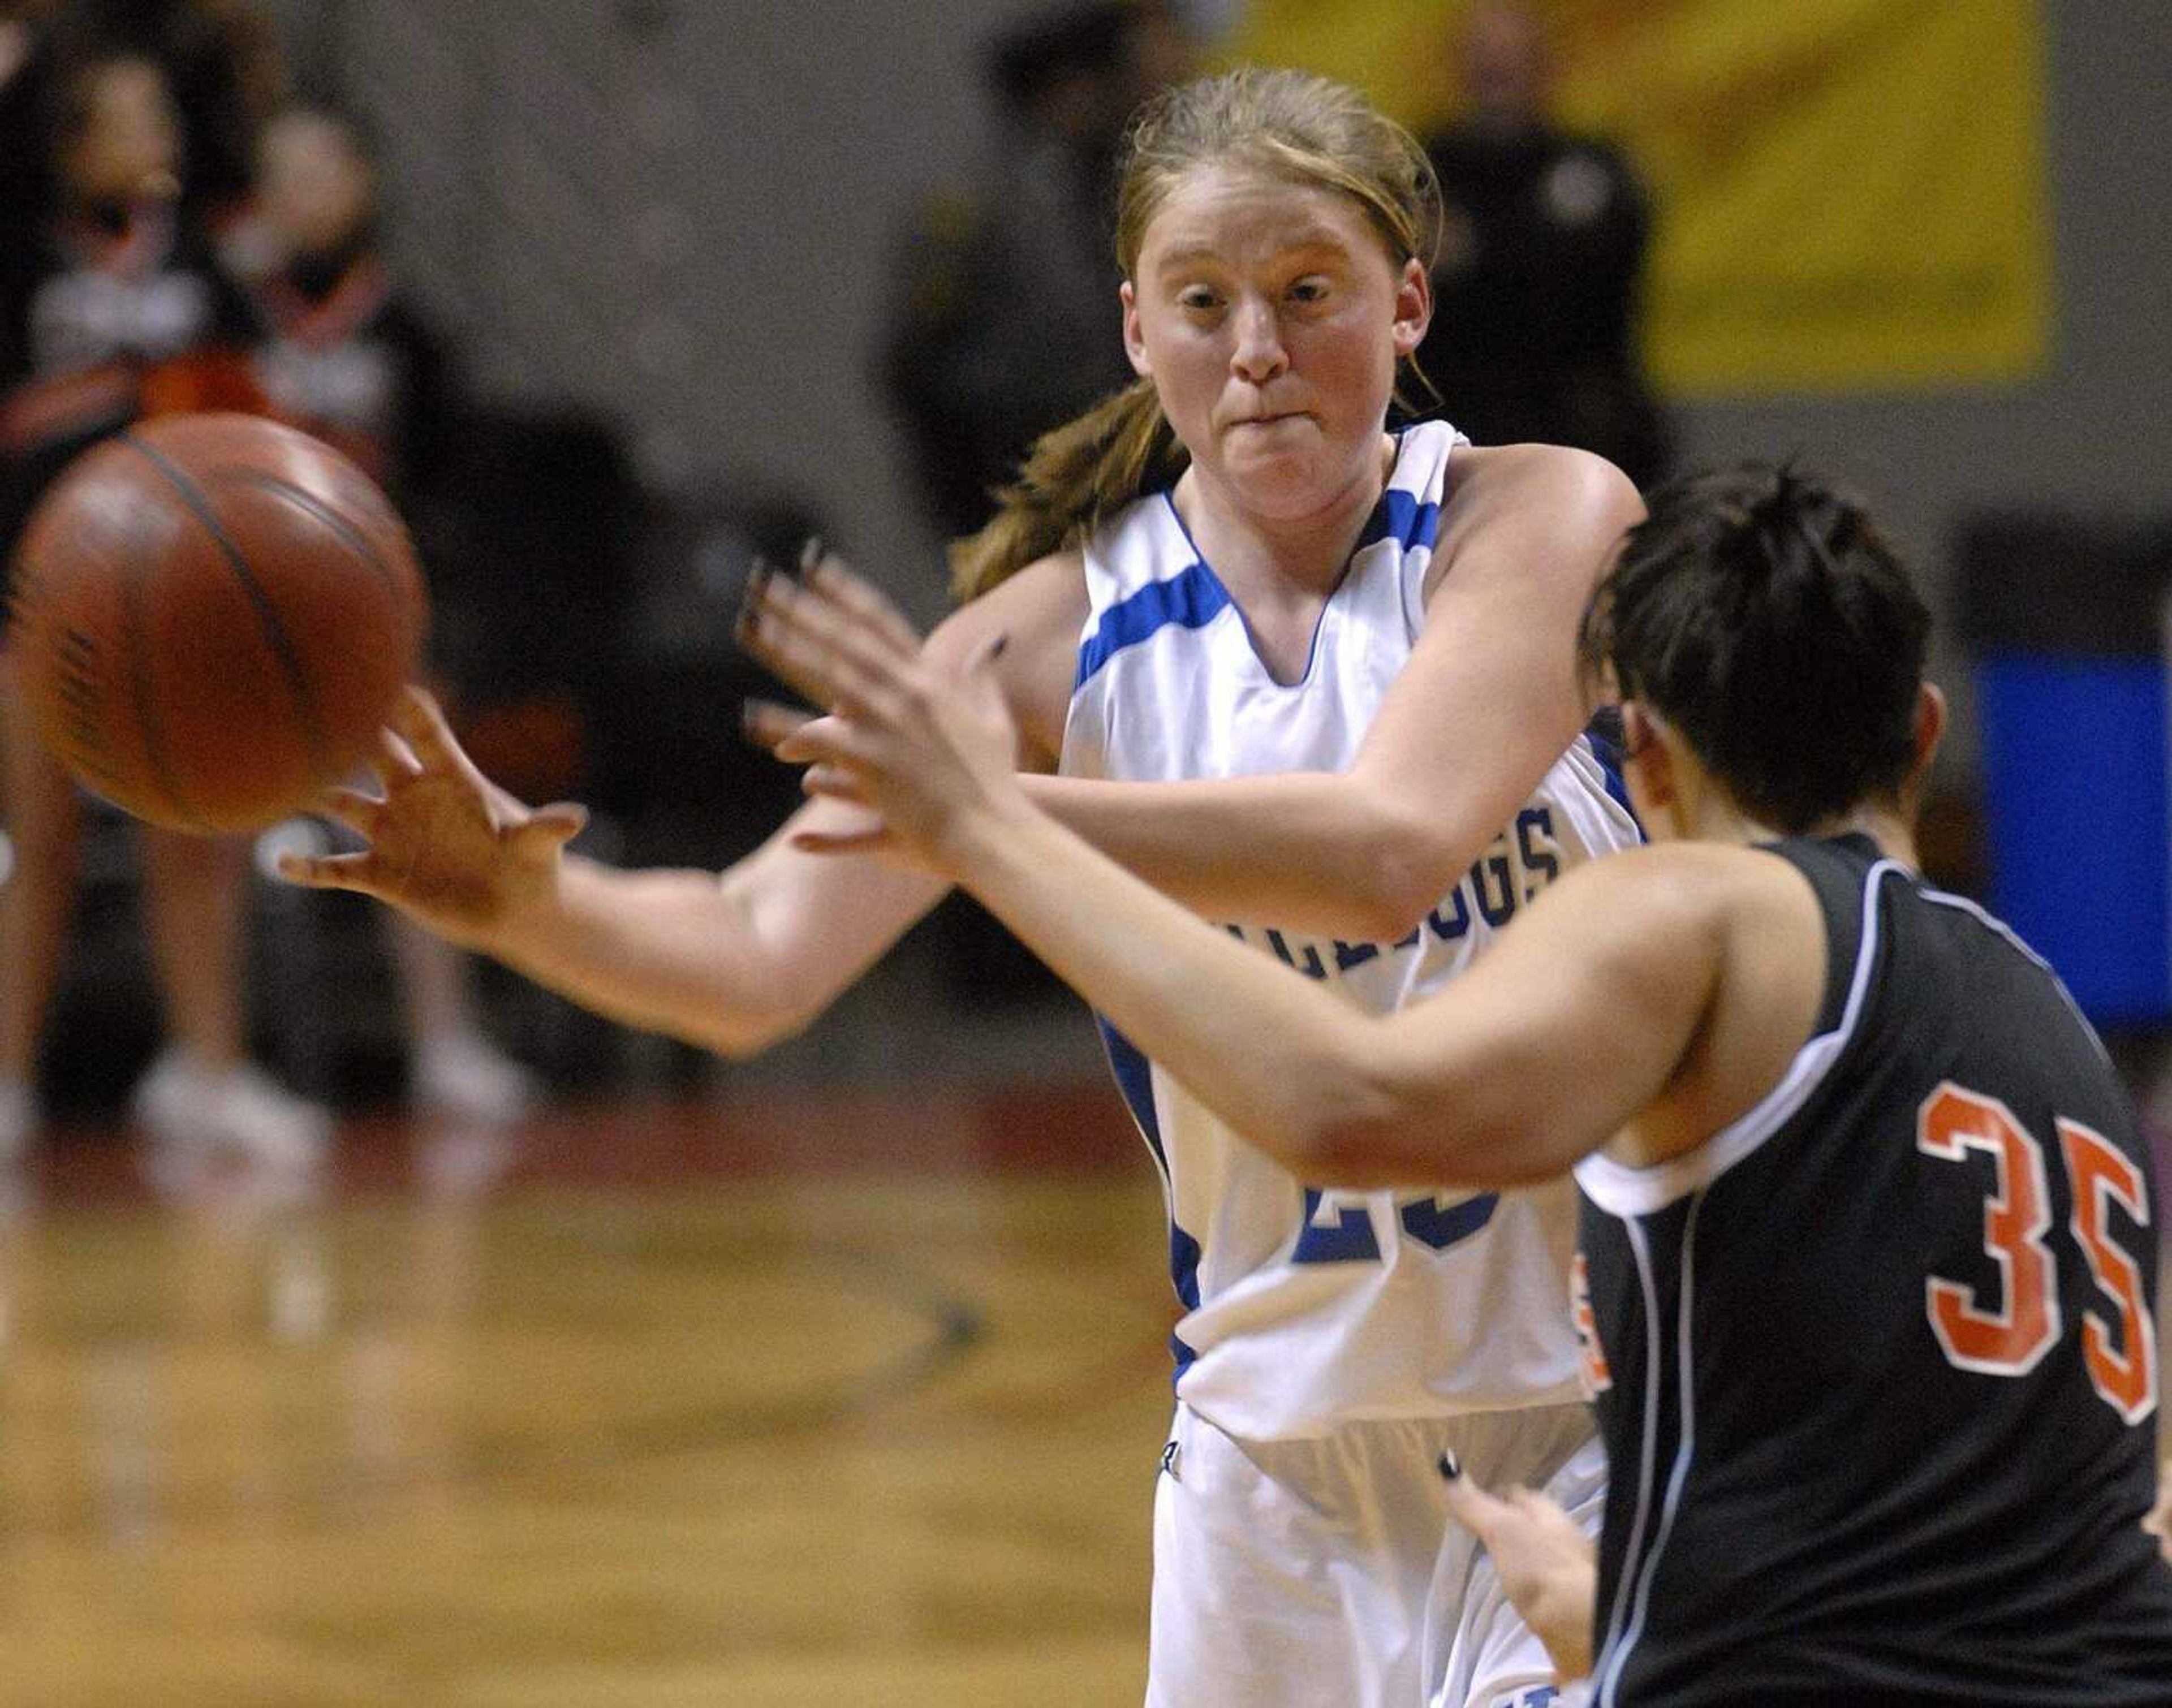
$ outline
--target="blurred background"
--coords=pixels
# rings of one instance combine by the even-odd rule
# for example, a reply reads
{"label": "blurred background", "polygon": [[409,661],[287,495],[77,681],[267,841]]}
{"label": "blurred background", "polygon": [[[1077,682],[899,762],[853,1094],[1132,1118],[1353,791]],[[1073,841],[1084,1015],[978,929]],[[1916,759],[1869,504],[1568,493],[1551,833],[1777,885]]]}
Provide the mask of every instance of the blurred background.
{"label": "blurred background", "polygon": [[[1642,481],[1713,459],[1795,457],[1850,480],[1912,551],[1941,626],[1934,666],[1957,711],[1925,827],[1933,875],[1990,905],[2049,957],[2109,1037],[2153,1122],[2172,1126],[2172,828],[2164,653],[2172,560],[2172,30],[2158,0],[1187,0],[1073,5],[915,0],[0,0],[0,249],[11,313],[29,325],[55,268],[126,270],[148,216],[85,177],[81,137],[164,110],[180,137],[166,204],[223,318],[164,366],[175,406],[251,406],[306,425],[367,459],[407,510],[433,580],[433,669],[481,765],[520,795],[590,802],[589,852],[624,863],[723,866],[761,841],[796,801],[795,780],[739,742],[737,701],[756,684],[728,636],[750,562],[819,533],[927,620],[945,609],[944,555],[1030,440],[1122,379],[1105,175],[1126,114],[1164,81],[1242,59],[1310,67],[1357,84],[1428,142],[1450,211],[1425,363],[1449,417],[1483,441],[1554,438],[1605,451]],[[595,1021],[494,968],[429,963],[362,904],[244,877],[247,1035],[281,1119],[336,1120],[325,1170],[272,1189],[161,1178],[138,1076],[163,1057],[139,875],[121,826],[92,809],[60,972],[31,1040],[0,1265],[0,1626],[26,1656],[0,1700],[198,1702],[1127,1701],[1142,1677],[1147,1508],[1166,1397],[1159,1207],[1081,1009],[969,906],[949,903],[803,1039],[736,1065]],[[0,378],[0,460],[31,468],[66,398],[26,355]],[[91,78],[117,58],[153,67],[148,92]]]}

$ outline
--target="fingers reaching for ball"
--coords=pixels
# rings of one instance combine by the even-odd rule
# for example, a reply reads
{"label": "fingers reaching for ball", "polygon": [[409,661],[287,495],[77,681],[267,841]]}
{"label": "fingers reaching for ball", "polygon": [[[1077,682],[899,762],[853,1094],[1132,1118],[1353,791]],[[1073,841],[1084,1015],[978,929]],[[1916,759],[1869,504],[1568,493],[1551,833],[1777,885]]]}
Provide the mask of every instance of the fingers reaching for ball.
{"label": "fingers reaching for ball", "polygon": [[320,813],[361,836],[366,846],[358,852],[317,857],[284,854],[277,869],[288,880],[307,887],[358,891],[400,907],[446,937],[486,948],[529,907],[556,888],[562,849],[586,824],[586,809],[569,802],[531,809],[484,777],[461,750],[436,702],[421,689],[409,689],[395,708],[391,727],[382,732],[372,765],[377,793],[347,787],[330,791],[317,804]]}
{"label": "fingers reaching for ball", "polygon": [[457,741],[437,700],[426,689],[410,684],[395,706],[391,728],[425,768],[473,769]]}
{"label": "fingers reaching for ball", "polygon": [[372,856],[368,851],[322,856],[306,856],[293,850],[282,850],[277,858],[276,873],[284,881],[299,887],[378,894],[370,880]]}
{"label": "fingers reaching for ball", "polygon": [[354,832],[367,842],[373,840],[386,802],[382,798],[366,794],[358,790],[342,787],[327,791],[318,804],[318,810],[324,816]]}

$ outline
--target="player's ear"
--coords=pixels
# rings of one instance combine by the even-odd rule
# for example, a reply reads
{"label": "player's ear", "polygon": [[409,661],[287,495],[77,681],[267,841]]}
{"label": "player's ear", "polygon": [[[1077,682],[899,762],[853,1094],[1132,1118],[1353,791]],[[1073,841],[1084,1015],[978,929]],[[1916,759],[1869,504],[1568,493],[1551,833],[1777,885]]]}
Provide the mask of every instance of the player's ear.
{"label": "player's ear", "polygon": [[1913,775],[1917,780],[1927,775],[1934,760],[1948,723],[1947,701],[1941,688],[1927,680],[1920,685],[1914,719],[1914,740],[1915,752]]}
{"label": "player's ear", "polygon": [[1922,798],[1935,757],[1947,725],[1947,706],[1943,690],[1927,680],[1920,685],[1914,712],[1912,733],[1913,752],[1909,771],[1901,787],[1901,803],[1907,816],[1912,819]]}
{"label": "player's ear", "polygon": [[1662,737],[1659,720],[1639,702],[1631,699],[1621,705],[1625,750],[1624,778],[1640,821],[1648,829],[1666,820],[1667,810],[1677,802],[1678,793],[1671,751]]}
{"label": "player's ear", "polygon": [[1395,302],[1394,345],[1398,359],[1414,355],[1425,336],[1434,309],[1429,275],[1420,260],[1411,257],[1405,261],[1398,282]]}
{"label": "player's ear", "polygon": [[1131,282],[1126,279],[1120,287],[1120,298],[1122,306],[1122,333],[1127,356],[1135,373],[1143,378],[1151,377],[1151,368],[1141,333],[1136,293]]}

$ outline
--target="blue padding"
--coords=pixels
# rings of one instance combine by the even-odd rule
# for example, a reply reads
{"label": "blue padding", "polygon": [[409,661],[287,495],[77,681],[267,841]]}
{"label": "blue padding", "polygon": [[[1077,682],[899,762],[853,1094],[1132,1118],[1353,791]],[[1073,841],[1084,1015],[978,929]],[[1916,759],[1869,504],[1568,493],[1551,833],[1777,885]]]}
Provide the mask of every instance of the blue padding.
{"label": "blue padding", "polygon": [[1997,652],[1979,660],[1979,717],[1992,867],[1991,908],[2055,967],[2084,1012],[2099,1024],[2137,1023],[2172,1017],[2172,797],[2168,798],[2166,668],[2158,662]]}

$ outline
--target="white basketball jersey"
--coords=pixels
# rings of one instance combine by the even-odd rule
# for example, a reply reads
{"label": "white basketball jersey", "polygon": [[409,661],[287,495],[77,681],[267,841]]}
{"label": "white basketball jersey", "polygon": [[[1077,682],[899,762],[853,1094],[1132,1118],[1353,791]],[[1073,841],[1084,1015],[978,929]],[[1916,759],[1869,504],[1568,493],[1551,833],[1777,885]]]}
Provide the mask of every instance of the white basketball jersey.
{"label": "white basketball jersey", "polygon": [[[1567,1283],[1574,1235],[1573,1189],[1567,1181],[1519,1192],[1412,1195],[1300,1181],[1250,1147],[1126,1040],[1104,1027],[1116,1076],[1166,1179],[1175,1282],[1187,1311],[1175,1335],[1178,1396],[1230,1435],[1256,1439],[1314,1437],[1345,1422],[1556,1404],[1579,1395]],[[1197,551],[1166,494],[1137,500],[1097,532],[1083,554],[1089,603],[1060,766],[1064,774],[1127,781],[1347,770],[1418,635],[1446,466],[1460,436],[1436,422],[1405,431],[1387,490],[1319,620],[1305,676],[1291,686],[1273,680],[1253,649],[1242,615]],[[1309,937],[1263,918],[1225,921],[1233,935],[1375,1013],[1391,1011],[1443,986],[1543,887],[1574,863],[1638,840],[1618,781],[1586,735],[1556,761],[1527,803],[1412,935],[1396,943],[1352,943]]]}

